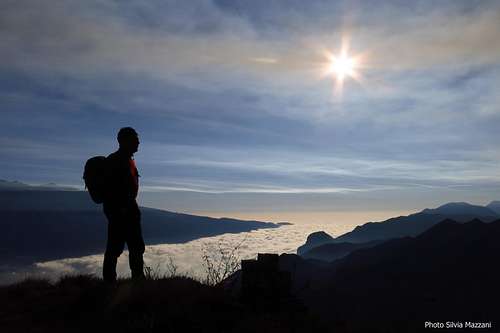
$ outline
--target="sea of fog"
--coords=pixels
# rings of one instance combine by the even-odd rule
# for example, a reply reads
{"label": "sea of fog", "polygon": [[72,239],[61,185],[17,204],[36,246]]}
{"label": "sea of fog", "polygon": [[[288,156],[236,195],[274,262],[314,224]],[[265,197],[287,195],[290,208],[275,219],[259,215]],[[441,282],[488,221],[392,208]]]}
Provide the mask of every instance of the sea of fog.
{"label": "sea of fog", "polygon": [[[168,275],[174,272],[178,274],[185,274],[202,280],[206,275],[205,255],[213,263],[217,263],[221,258],[221,253],[232,254],[232,257],[239,260],[256,258],[258,253],[296,253],[298,247],[304,244],[309,234],[318,231],[324,231],[335,237],[352,230],[356,226],[364,223],[369,220],[361,220],[364,216],[353,217],[345,216],[342,221],[328,222],[303,221],[300,217],[293,221],[293,224],[282,225],[278,228],[262,229],[239,233],[227,233],[216,236],[197,239],[186,243],[176,244],[166,244],[147,246],[144,256],[145,265],[151,268],[152,272],[159,275]],[[18,281],[28,277],[37,277],[55,280],[64,275],[85,274],[92,274],[101,277],[103,254],[36,263],[31,266],[9,270],[4,268],[0,274],[0,284],[6,284]],[[118,261],[117,272],[120,278],[130,276],[128,265],[128,252],[124,251]],[[378,219],[371,219],[371,221],[379,221],[389,217],[400,215],[396,212],[387,212],[378,214]],[[276,217],[271,220],[280,219]]]}

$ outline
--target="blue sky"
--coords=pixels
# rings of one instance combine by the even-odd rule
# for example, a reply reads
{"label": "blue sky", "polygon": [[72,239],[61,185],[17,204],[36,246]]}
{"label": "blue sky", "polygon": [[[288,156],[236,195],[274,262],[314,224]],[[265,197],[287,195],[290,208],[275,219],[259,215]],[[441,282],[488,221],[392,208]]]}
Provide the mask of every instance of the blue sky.
{"label": "blue sky", "polygon": [[[175,210],[263,210],[388,209],[413,209],[457,200],[481,203],[500,198],[500,93],[500,5],[495,1],[213,1],[30,1],[5,1],[0,4],[0,95],[2,126],[0,137],[0,178],[35,183],[53,182],[80,186],[83,164],[90,156],[110,154],[116,147],[115,134],[121,126],[134,126],[140,134],[141,146],[136,156],[145,203]],[[363,54],[362,83],[347,79],[340,97],[334,93],[334,78],[321,76],[325,63],[324,50],[338,52],[343,39],[349,40],[351,54]]]}

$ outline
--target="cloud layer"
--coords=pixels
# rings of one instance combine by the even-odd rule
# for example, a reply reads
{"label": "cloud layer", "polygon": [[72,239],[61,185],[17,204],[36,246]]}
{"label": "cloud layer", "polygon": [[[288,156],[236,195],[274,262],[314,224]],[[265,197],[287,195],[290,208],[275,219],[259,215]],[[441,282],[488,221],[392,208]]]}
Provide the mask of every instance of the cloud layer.
{"label": "cloud layer", "polygon": [[[296,253],[297,248],[305,243],[307,236],[312,232],[322,230],[333,235],[337,236],[352,229],[353,224],[345,223],[328,224],[309,223],[296,225],[286,225],[276,229],[264,229],[234,234],[224,234],[219,236],[203,238],[182,244],[166,244],[151,246],[147,246],[144,257],[145,265],[151,268],[153,273],[170,275],[175,265],[177,274],[186,274],[201,279],[206,278],[206,261],[202,258],[205,254],[212,263],[218,265],[221,261],[221,250],[228,253],[234,250],[234,255],[238,262],[242,259],[255,259],[258,253]],[[37,263],[31,266],[14,268],[10,267],[0,267],[0,284],[6,284],[21,280],[26,277],[40,277],[55,280],[64,275],[91,274],[98,276],[102,276],[102,254],[89,256]],[[120,277],[130,276],[130,270],[128,266],[128,254],[126,250],[118,261],[117,272]]]}

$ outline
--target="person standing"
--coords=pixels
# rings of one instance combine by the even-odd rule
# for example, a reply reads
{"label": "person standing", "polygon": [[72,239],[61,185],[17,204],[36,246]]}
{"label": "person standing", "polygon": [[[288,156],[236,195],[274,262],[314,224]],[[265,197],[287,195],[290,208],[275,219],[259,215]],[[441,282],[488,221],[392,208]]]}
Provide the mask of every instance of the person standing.
{"label": "person standing", "polygon": [[106,184],[103,202],[103,211],[108,220],[107,241],[103,265],[103,277],[106,282],[116,282],[116,268],[118,258],[122,253],[126,242],[129,252],[129,264],[133,280],[144,279],[143,265],[143,255],[145,248],[141,227],[141,213],[136,200],[139,187],[139,175],[133,157],[134,153],[138,151],[139,141],[137,132],[131,127],[124,127],[119,130],[117,137],[119,149],[106,157]]}

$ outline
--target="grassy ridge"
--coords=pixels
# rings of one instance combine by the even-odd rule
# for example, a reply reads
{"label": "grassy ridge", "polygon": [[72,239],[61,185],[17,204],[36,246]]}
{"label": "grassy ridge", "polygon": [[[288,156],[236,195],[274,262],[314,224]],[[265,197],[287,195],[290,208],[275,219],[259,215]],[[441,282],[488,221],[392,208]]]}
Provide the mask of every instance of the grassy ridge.
{"label": "grassy ridge", "polygon": [[325,331],[317,319],[306,312],[298,312],[290,308],[278,304],[274,307],[256,309],[245,305],[220,287],[206,285],[189,277],[178,276],[174,277],[153,279],[137,282],[126,279],[110,285],[95,277],[83,275],[71,277],[64,277],[54,284],[42,279],[28,279],[16,284],[0,288],[0,326],[2,332],[78,332],[104,330],[111,332],[300,332]]}

